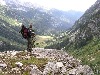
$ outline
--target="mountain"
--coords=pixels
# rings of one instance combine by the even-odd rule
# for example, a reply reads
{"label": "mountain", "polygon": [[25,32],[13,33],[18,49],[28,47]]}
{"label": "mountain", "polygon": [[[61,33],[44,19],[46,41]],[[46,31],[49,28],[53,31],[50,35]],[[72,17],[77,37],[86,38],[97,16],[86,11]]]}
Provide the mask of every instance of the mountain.
{"label": "mountain", "polygon": [[23,39],[22,38],[20,34],[19,33],[19,32],[21,28],[19,27],[20,23],[15,19],[8,16],[9,8],[8,8],[5,6],[0,5],[0,49],[1,51],[6,50],[15,50],[13,49],[20,50],[21,48],[25,48],[23,47],[27,44],[25,44],[25,40]]}
{"label": "mountain", "polygon": [[56,42],[52,43],[51,44],[51,45],[46,48],[52,48],[63,49],[67,51],[72,54],[78,58],[82,60],[83,64],[87,64],[91,66],[94,71],[95,75],[99,75],[100,73],[100,62],[99,64],[100,60],[100,0],[97,0],[94,5],[93,5],[78,19],[72,27],[72,28],[58,36],[59,37],[55,38]]}
{"label": "mountain", "polygon": [[[33,23],[33,27],[36,32],[37,35],[44,35],[59,34],[59,32],[65,31],[66,30],[72,26],[75,21],[76,20],[83,14],[82,12],[70,11],[67,12],[54,9],[50,10],[47,10],[40,7],[36,7],[36,6],[28,2],[23,3],[18,0],[3,0],[3,3],[1,3],[0,8],[1,12],[0,10],[0,50],[8,50],[6,49],[13,50],[20,50],[21,48],[25,48],[26,44],[26,41],[23,39],[22,38],[21,34],[19,34],[19,32],[21,28],[21,23],[25,24],[26,27],[29,27],[29,24],[32,23]],[[72,15],[73,13],[74,14],[75,12],[75,15]],[[78,15],[76,14],[80,14],[80,16]],[[5,5],[2,4],[4,3]],[[69,13],[72,13],[72,14],[71,14]],[[67,14],[69,14],[71,15],[69,15]]]}
{"label": "mountain", "polygon": [[99,16],[100,10],[99,8],[100,4],[99,5],[100,1],[97,1],[94,5],[90,6],[92,7],[88,9],[83,15],[79,20],[78,18],[78,22],[77,20],[74,25],[67,33],[68,33],[69,41],[71,43],[73,43],[75,48],[80,48],[88,44],[89,42],[90,41],[94,39],[98,39],[99,41],[100,33],[100,14]]}
{"label": "mountain", "polygon": [[[27,2],[22,2],[18,0],[4,0],[6,3],[11,9],[11,10],[13,9],[17,10],[16,13],[21,15],[20,16],[18,19],[20,18],[20,19],[22,18],[21,22],[25,22],[26,26],[27,25],[31,22],[34,24],[34,28],[36,29],[39,34],[49,34],[49,36],[52,32],[52,34],[61,32],[66,30],[70,28],[74,23],[83,13],[84,12],[72,11],[62,11],[55,9],[48,10],[44,9],[43,8],[39,6],[35,6],[34,4]],[[14,13],[13,17],[15,15]],[[24,21],[23,19],[24,17]]]}

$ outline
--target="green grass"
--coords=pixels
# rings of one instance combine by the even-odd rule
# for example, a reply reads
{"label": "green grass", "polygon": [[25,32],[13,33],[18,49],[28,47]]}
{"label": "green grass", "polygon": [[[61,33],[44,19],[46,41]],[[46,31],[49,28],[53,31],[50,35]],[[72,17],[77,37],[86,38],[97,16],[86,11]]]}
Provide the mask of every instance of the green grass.
{"label": "green grass", "polygon": [[0,41],[2,41],[6,42],[10,44],[13,44],[11,45],[19,48],[24,48],[25,50],[26,46],[20,43],[20,44],[15,41],[10,40],[4,37],[0,36]]}
{"label": "green grass", "polygon": [[[89,44],[81,48],[76,50],[72,50],[68,51],[71,55],[73,55],[77,58],[81,60],[82,60],[82,62],[85,66],[87,64],[88,65],[92,68],[95,74],[96,75],[100,75],[100,38],[99,40],[95,39],[94,39],[92,40],[91,40]],[[99,71],[99,72],[98,73],[98,71]]]}
{"label": "green grass", "polygon": [[46,41],[51,40],[53,40],[53,37],[49,36],[41,36],[37,35],[36,38],[36,43],[35,41],[36,47],[39,47],[44,48],[46,45],[47,47],[47,45]]}
{"label": "green grass", "polygon": [[6,61],[10,64],[8,65],[11,65],[13,67],[17,66],[15,64],[16,62],[20,62],[24,64],[22,65],[28,65],[33,64],[37,65],[37,67],[41,69],[48,61],[48,59],[46,58],[40,58],[32,57],[32,56],[28,59],[22,59],[22,56],[25,56],[27,53],[23,51],[23,52],[18,53],[16,54],[17,58],[11,58]]}
{"label": "green grass", "polygon": [[20,23],[16,20],[6,16],[5,18],[5,15],[0,15],[1,20],[2,19],[11,25],[16,26],[20,26],[22,24]]}
{"label": "green grass", "polygon": [[[22,60],[21,62],[25,65],[35,64],[38,68],[38,69],[42,71],[44,67],[44,66],[47,62],[48,60],[44,58],[39,58],[31,57],[30,59],[26,60]],[[25,75],[29,75],[29,71],[26,71],[22,74]]]}
{"label": "green grass", "polygon": [[1,71],[0,74],[0,75],[4,75]]}
{"label": "green grass", "polygon": [[21,75],[29,75],[31,74],[27,71],[26,71]]}

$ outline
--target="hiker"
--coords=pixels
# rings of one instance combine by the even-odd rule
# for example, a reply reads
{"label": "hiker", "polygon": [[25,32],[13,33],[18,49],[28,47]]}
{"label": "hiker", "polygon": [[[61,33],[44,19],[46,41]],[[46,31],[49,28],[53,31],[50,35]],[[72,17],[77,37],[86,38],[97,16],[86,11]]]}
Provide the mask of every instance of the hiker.
{"label": "hiker", "polygon": [[33,47],[36,47],[34,46],[36,45],[33,46],[34,42],[35,42],[34,38],[35,36],[33,28],[32,30],[32,26],[31,24],[29,28],[26,28],[22,23],[22,27],[21,31],[20,31],[23,37],[24,38],[28,41],[27,48],[28,51],[31,52]]}
{"label": "hiker", "polygon": [[28,40],[27,38],[28,42],[28,48],[27,48],[29,52],[31,52],[33,47],[35,47],[34,42],[35,44],[35,34],[33,28],[32,30],[32,25],[31,23],[28,29]]}

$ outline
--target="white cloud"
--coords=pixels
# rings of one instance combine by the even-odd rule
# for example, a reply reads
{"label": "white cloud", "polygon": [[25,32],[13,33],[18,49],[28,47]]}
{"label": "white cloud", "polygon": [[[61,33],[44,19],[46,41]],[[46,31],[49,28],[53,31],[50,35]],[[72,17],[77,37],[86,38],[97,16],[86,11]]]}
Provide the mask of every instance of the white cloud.
{"label": "white cloud", "polygon": [[62,10],[72,10],[85,11],[87,9],[97,1],[95,0],[26,0],[24,1],[29,1],[35,4],[37,4],[43,6],[47,8],[56,8]]}

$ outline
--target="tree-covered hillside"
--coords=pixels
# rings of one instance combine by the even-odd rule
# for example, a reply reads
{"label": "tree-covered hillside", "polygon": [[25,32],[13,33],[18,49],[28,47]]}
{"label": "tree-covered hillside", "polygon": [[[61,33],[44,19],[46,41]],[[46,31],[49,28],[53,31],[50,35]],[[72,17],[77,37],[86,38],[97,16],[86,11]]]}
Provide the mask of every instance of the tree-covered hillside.
{"label": "tree-covered hillside", "polygon": [[8,8],[5,6],[0,5],[0,51],[7,50],[15,50],[13,49],[20,50],[21,48],[25,48],[23,47],[25,44],[25,40],[22,39],[20,33],[19,35],[20,28],[19,27],[20,23],[15,19],[12,18],[8,15],[7,14],[9,8]]}

